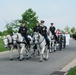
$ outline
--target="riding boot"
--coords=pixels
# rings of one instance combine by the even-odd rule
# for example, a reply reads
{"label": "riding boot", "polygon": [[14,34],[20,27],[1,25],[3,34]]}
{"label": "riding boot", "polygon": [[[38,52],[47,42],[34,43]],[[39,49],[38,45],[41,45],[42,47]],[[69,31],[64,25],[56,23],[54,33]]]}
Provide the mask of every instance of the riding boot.
{"label": "riding boot", "polygon": [[30,48],[30,42],[28,41],[27,43]]}
{"label": "riding boot", "polygon": [[50,45],[48,45],[48,49],[50,49]]}

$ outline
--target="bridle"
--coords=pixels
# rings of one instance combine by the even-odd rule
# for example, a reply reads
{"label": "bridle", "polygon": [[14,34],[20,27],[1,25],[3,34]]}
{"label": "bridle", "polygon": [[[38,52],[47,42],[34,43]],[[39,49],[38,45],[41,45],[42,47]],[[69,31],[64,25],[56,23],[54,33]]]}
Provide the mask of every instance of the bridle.
{"label": "bridle", "polygon": [[[18,34],[15,34],[17,37],[15,41],[14,39],[12,40],[17,42],[15,43],[21,44],[22,43],[26,43],[22,41],[23,42],[18,41],[17,39],[19,39],[19,38]],[[23,40],[24,40],[24,39],[23,38]]]}
{"label": "bridle", "polygon": [[13,44],[13,39],[11,43],[10,42],[8,38],[7,37],[3,39],[7,39],[8,43],[7,45],[9,46],[9,45]]}
{"label": "bridle", "polygon": [[17,37],[15,41],[14,39],[12,40],[17,42],[15,43],[19,42],[16,40],[19,38],[17,34],[15,34]]}
{"label": "bridle", "polygon": [[[40,43],[39,41],[40,37],[39,33],[34,35],[38,35],[38,41],[37,39],[38,43],[36,43],[40,45],[44,40],[44,37],[43,39]],[[35,41],[35,38],[34,39]]]}

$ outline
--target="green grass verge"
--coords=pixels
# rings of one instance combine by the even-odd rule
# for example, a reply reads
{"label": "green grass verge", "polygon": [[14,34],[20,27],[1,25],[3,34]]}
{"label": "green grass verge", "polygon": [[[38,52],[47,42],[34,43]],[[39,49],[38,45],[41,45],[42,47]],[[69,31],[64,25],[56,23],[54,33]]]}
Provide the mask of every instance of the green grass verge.
{"label": "green grass verge", "polygon": [[67,74],[68,75],[76,75],[76,66]]}
{"label": "green grass verge", "polygon": [[1,38],[0,41],[0,52],[7,51],[7,50],[4,46],[3,40]]}

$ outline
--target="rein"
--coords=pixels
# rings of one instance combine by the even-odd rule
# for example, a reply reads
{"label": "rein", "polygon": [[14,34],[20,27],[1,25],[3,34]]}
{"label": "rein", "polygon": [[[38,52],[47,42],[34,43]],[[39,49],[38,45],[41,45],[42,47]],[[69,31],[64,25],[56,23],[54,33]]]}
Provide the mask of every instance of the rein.
{"label": "rein", "polygon": [[[38,44],[40,44],[44,41],[44,37],[43,40]],[[39,34],[38,33],[38,38],[40,38]],[[39,42],[39,39],[38,40]]]}
{"label": "rein", "polygon": [[[21,42],[17,40],[12,40],[15,41],[19,44],[23,43],[26,44],[25,42]],[[19,39],[18,33],[17,35],[16,33],[17,39]]]}

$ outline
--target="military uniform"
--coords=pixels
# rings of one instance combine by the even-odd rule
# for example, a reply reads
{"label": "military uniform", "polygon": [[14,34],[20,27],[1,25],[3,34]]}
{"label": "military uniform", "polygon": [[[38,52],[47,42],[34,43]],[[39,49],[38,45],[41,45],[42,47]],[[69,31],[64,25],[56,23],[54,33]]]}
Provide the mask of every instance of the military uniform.
{"label": "military uniform", "polygon": [[54,26],[50,26],[50,29],[49,29],[53,35],[55,32],[55,27]]}
{"label": "military uniform", "polygon": [[27,27],[25,26],[20,26],[18,33],[20,33],[25,39],[27,43],[28,45],[29,43],[29,41],[27,35]]}
{"label": "military uniform", "polygon": [[35,26],[34,28],[34,32],[39,32],[40,34],[40,26]]}
{"label": "military uniform", "polygon": [[56,41],[59,42],[57,37],[55,31],[56,28],[54,26],[50,26],[49,30],[51,31],[52,35],[54,35]]}
{"label": "military uniform", "polygon": [[45,26],[41,26],[41,32],[40,32],[44,37],[46,41],[46,42],[48,45],[48,50],[49,48],[50,42],[47,36],[47,27]]}

